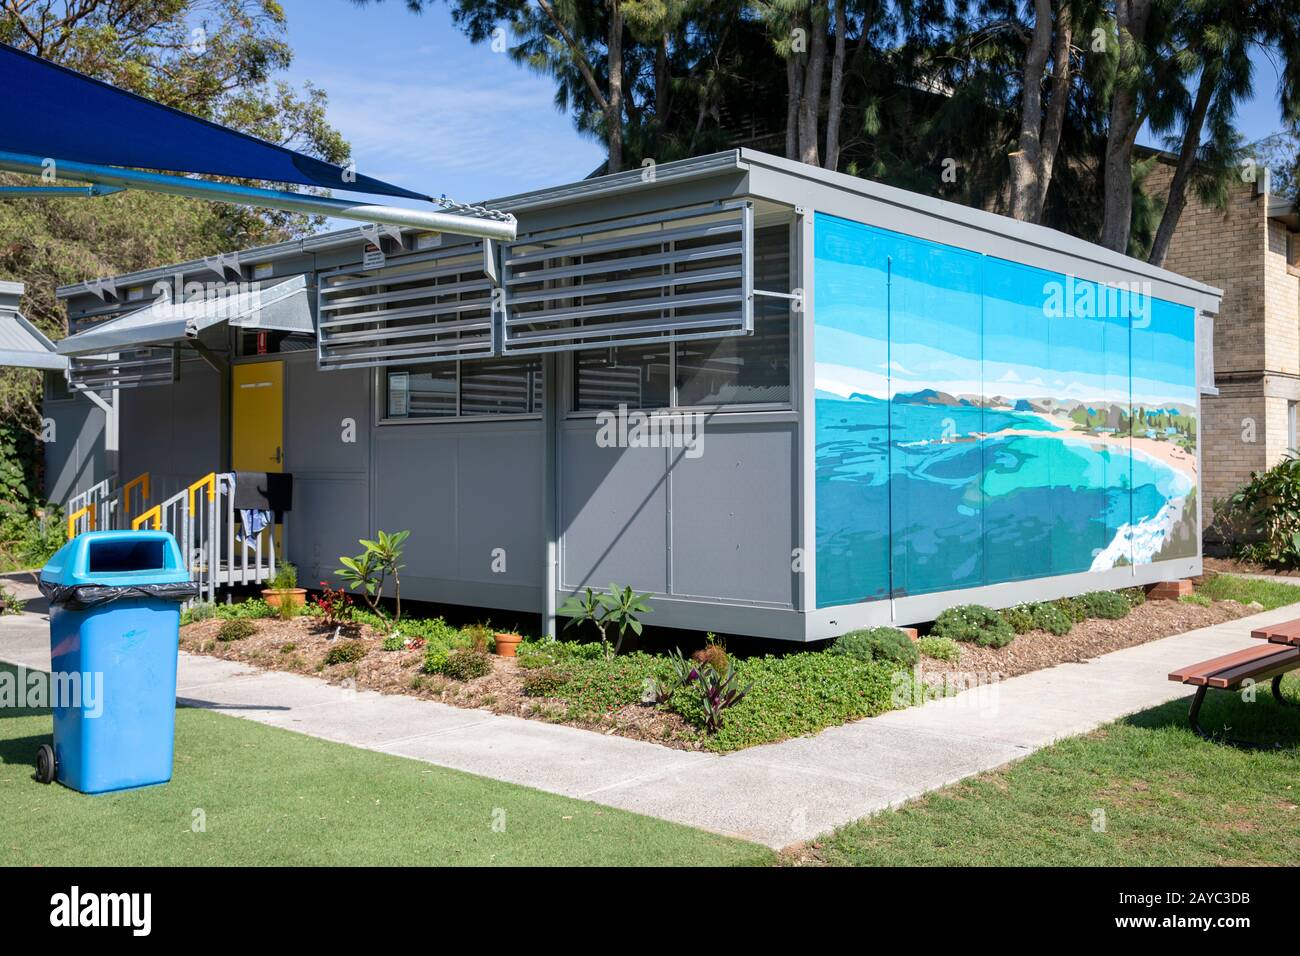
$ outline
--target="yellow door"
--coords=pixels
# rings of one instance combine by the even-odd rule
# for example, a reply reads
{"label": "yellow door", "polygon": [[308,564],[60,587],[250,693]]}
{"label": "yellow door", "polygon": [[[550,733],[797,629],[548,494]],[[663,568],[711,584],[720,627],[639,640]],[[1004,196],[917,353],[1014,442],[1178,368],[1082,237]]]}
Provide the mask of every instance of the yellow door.
{"label": "yellow door", "polygon": [[233,470],[256,472],[282,472],[283,465],[283,362],[276,361],[232,365],[231,453]]}

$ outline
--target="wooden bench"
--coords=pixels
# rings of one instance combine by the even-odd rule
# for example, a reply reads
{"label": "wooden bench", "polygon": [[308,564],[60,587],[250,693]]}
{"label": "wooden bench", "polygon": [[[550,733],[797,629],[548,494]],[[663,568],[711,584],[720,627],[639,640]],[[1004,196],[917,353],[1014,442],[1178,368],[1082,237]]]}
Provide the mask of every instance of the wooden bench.
{"label": "wooden bench", "polygon": [[[1202,729],[1198,721],[1199,712],[1208,689],[1237,690],[1248,680],[1257,681],[1271,679],[1271,691],[1280,704],[1293,706],[1292,702],[1283,697],[1280,687],[1282,677],[1287,673],[1300,667],[1300,646],[1277,643],[1267,643],[1184,667],[1169,674],[1168,679],[1196,687],[1196,692],[1189,710],[1188,720],[1195,733],[1206,739],[1214,738]],[[1245,742],[1229,740],[1240,746],[1254,746]]]}

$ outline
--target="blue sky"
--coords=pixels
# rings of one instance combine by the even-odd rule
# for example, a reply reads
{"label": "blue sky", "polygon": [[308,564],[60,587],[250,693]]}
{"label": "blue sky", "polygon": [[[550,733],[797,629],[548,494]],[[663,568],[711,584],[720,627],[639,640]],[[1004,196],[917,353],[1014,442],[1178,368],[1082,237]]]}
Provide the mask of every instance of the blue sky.
{"label": "blue sky", "polygon": [[[518,66],[486,45],[473,46],[453,25],[445,2],[419,16],[409,13],[401,0],[387,0],[359,8],[349,0],[283,0],[295,61],[288,78],[299,83],[309,79],[329,93],[329,119],[351,143],[360,172],[412,188],[471,202],[583,178],[604,159],[600,145],[574,131],[570,118],[554,109],[552,80]],[[1262,55],[1254,56],[1257,98],[1241,108],[1239,122],[1248,141],[1280,129],[1276,68]],[[1150,145],[1161,145],[1146,135],[1139,138]]]}

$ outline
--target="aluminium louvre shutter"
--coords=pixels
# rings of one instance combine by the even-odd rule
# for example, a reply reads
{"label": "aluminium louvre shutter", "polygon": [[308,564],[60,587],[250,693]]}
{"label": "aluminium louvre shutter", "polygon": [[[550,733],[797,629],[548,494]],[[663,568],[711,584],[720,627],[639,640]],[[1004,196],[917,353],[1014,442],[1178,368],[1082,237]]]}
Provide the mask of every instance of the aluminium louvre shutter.
{"label": "aluminium louvre shutter", "polygon": [[501,353],[508,355],[575,350],[745,335],[753,330],[753,209],[744,201],[688,208],[574,228],[532,233],[505,247],[501,280],[506,293]]}
{"label": "aluminium louvre shutter", "polygon": [[70,385],[95,391],[124,389],[172,384],[178,377],[178,355],[173,347],[134,350],[107,356],[73,356],[69,358],[67,377]]}
{"label": "aluminium louvre shutter", "polygon": [[478,241],[429,252],[404,255],[391,264],[378,269],[350,268],[321,275],[319,283],[317,332],[318,366],[323,369],[406,365],[494,355],[496,340],[492,310],[493,285],[484,268],[484,242]]}

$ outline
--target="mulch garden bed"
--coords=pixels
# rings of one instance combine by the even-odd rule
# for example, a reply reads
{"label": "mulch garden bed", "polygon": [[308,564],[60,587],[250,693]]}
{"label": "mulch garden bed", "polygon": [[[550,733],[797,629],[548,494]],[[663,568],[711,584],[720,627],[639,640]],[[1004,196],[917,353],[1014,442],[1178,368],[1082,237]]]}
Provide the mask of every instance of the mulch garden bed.
{"label": "mulch garden bed", "polygon": [[1219,558],[1206,556],[1203,560],[1204,569],[1208,572],[1213,572],[1229,574],[1262,574],[1285,578],[1295,578],[1300,579],[1300,570],[1292,569],[1279,569],[1231,558]]}
{"label": "mulch garden bed", "polygon": [[1125,618],[1114,620],[1090,619],[1075,624],[1068,635],[1058,636],[1040,629],[1020,635],[1005,647],[995,649],[962,643],[959,661],[951,663],[922,658],[922,669],[940,683],[942,674],[955,672],[999,675],[1003,679],[1062,663],[1083,661],[1114,651],[1200,628],[1222,623],[1261,611],[1262,607],[1245,605],[1233,600],[1218,601],[1208,607],[1180,601],[1158,600],[1137,605]]}
{"label": "mulch garden bed", "polygon": [[[492,673],[464,682],[422,672],[424,649],[383,651],[382,636],[365,625],[345,630],[336,640],[361,640],[370,648],[363,658],[353,663],[325,664],[326,654],[336,645],[333,629],[322,626],[317,618],[302,616],[288,621],[275,618],[253,620],[255,632],[241,641],[218,642],[219,620],[206,620],[181,628],[180,649],[268,669],[292,672],[388,694],[401,694],[468,708],[481,708],[495,713],[562,723],[607,734],[617,734],[681,749],[701,749],[699,732],[677,715],[649,706],[626,706],[591,721],[571,721],[562,702],[523,694],[523,671],[513,659],[492,656]],[[1068,635],[1060,636],[1037,630],[1018,636],[1011,644],[995,650],[962,643],[960,659],[953,664],[922,657],[922,673],[928,685],[942,686],[950,674],[978,675],[981,683],[993,676],[1003,679],[1065,662],[1082,661],[1113,651],[1255,613],[1261,608],[1227,600],[1206,607],[1179,601],[1147,601],[1120,620],[1092,619],[1076,624]]]}
{"label": "mulch garden bed", "polygon": [[370,651],[358,662],[325,665],[326,654],[336,645],[333,629],[321,625],[317,619],[305,615],[286,621],[275,618],[255,619],[256,633],[239,641],[221,642],[216,639],[222,621],[210,619],[181,628],[180,649],[266,669],[292,672],[388,694],[401,694],[467,708],[481,708],[494,713],[569,724],[580,728],[645,740],[680,749],[699,749],[699,733],[678,715],[646,706],[628,706],[603,715],[599,721],[566,720],[566,708],[556,701],[523,694],[523,671],[514,659],[492,656],[492,673],[464,682],[422,672],[424,649],[384,651],[380,634],[366,625],[344,630],[337,640],[363,640]]}

